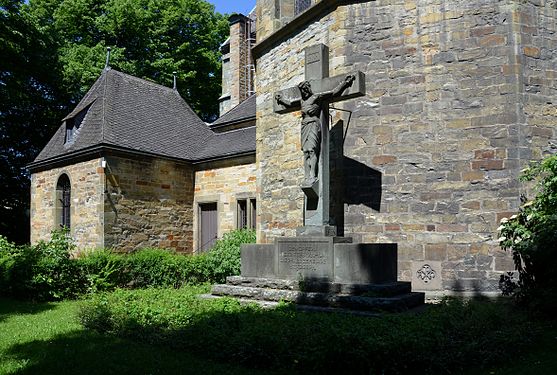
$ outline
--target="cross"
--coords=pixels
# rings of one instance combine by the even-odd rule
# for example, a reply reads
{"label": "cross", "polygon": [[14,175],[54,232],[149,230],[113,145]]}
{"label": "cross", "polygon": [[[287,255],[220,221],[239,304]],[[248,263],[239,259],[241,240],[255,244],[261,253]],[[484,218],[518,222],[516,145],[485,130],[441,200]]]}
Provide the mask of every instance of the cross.
{"label": "cross", "polygon": [[[329,133],[329,122],[328,105],[333,102],[341,101],[365,95],[365,75],[360,70],[347,74],[329,77],[329,51],[327,46],[323,44],[318,44],[305,48],[305,81],[298,86],[278,91],[275,95],[274,106],[274,111],[281,114],[296,111],[302,109],[302,148],[304,155],[305,178],[301,187],[305,194],[304,215],[304,226],[299,230],[299,234],[320,235],[336,235],[336,227],[332,226],[329,210],[330,204]],[[320,135],[317,131],[320,126]]]}

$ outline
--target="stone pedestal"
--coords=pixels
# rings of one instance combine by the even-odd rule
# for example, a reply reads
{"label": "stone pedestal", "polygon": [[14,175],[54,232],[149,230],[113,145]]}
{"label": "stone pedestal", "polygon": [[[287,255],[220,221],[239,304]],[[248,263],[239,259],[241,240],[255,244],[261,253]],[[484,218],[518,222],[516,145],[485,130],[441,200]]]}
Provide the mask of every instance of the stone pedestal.
{"label": "stone pedestal", "polygon": [[340,237],[318,237],[302,236],[290,238],[277,238],[274,244],[251,244],[242,246],[241,255],[241,275],[245,277],[252,277],[271,278],[289,280],[317,280],[341,283],[372,283],[376,284],[396,282],[397,272],[397,244],[362,244],[346,243],[347,239]]}
{"label": "stone pedestal", "polygon": [[215,285],[212,290],[212,296],[231,296],[252,302],[271,304],[281,301],[289,301],[294,303],[301,309],[320,309],[320,311],[360,311],[367,313],[381,311],[403,311],[424,304],[424,293],[411,293],[410,283],[397,282],[397,244],[372,244],[352,243],[351,238],[320,235],[315,233],[336,234],[336,230],[325,228],[311,228],[303,227],[297,232],[307,234],[289,238],[277,238],[274,244],[252,244],[242,245],[241,254],[241,276],[229,277],[226,284]]}

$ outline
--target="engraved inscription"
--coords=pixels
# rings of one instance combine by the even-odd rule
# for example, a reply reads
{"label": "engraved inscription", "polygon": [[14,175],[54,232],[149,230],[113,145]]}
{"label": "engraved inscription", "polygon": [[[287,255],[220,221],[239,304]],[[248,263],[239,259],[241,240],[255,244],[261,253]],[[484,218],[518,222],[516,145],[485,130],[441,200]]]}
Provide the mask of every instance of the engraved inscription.
{"label": "engraved inscription", "polygon": [[306,64],[316,63],[321,61],[321,56],[320,52],[313,52],[315,53],[311,53],[307,54],[306,60]]}
{"label": "engraved inscription", "polygon": [[318,251],[313,244],[307,243],[292,243],[283,245],[286,248],[280,252],[280,261],[287,264],[291,270],[301,271],[305,270],[312,271],[318,271],[320,265],[326,265],[328,261],[327,257],[322,251]]}
{"label": "engraved inscription", "polygon": [[282,240],[277,241],[278,251],[278,268],[279,274],[283,277],[300,277],[300,275],[304,277],[333,277],[333,244],[332,239],[326,241],[312,240],[304,241],[298,240],[294,241]]}

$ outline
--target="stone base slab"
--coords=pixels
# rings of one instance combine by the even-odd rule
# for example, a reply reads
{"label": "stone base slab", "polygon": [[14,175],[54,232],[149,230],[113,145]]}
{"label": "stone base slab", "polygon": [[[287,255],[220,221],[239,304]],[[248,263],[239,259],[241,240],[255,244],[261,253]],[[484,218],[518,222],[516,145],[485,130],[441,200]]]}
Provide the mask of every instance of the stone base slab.
{"label": "stone base slab", "polygon": [[215,296],[227,296],[255,300],[280,302],[279,301],[293,302],[299,305],[319,306],[346,309],[373,311],[379,311],[400,312],[408,310],[421,305],[424,303],[424,293],[408,293],[390,297],[376,297],[363,295],[357,296],[332,293],[310,292],[295,290],[274,289],[242,286],[223,284],[213,285],[211,294]]}
{"label": "stone base slab", "polygon": [[236,276],[231,276],[226,279],[227,285],[246,287],[275,289],[280,290],[289,290],[311,292],[332,293],[350,295],[360,295],[384,297],[406,294],[411,292],[411,282],[399,282],[380,284],[358,284],[336,283],[306,280],[302,281],[283,279],[276,279]]}

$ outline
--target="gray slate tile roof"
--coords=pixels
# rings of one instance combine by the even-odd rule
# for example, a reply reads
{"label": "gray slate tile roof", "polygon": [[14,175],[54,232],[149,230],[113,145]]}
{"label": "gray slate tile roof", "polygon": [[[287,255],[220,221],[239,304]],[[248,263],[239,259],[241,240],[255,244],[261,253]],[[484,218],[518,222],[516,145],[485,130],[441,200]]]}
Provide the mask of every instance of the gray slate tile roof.
{"label": "gray slate tile roof", "polygon": [[229,124],[237,123],[250,120],[255,120],[256,116],[256,95],[254,94],[239,104],[234,107],[224,114],[218,119],[211,124],[211,127],[219,126],[223,126]]}
{"label": "gray slate tile roof", "polygon": [[255,149],[255,128],[250,128],[218,134],[213,132],[195,113],[180,96],[176,90],[107,68],[102,74],[72,112],[64,120],[74,117],[83,110],[88,111],[72,143],[65,144],[65,123],[61,126],[32,164],[44,162],[54,158],[71,157],[74,153],[98,146],[110,146],[162,156],[181,159],[193,162],[211,158],[217,158],[246,153],[253,153]]}

